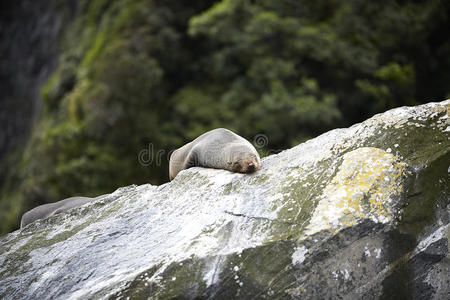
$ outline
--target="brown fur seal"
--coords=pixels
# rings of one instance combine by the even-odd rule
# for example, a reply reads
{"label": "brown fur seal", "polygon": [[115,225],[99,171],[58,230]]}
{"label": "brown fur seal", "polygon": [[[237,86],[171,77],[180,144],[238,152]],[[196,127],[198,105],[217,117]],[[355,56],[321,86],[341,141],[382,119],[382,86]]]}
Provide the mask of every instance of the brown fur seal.
{"label": "brown fur seal", "polygon": [[205,133],[201,135],[191,142],[174,151],[170,157],[169,168],[169,176],[171,181],[179,172],[185,169],[196,166],[228,170],[233,172],[250,173],[257,171],[260,167],[260,158],[255,148],[247,140],[227,129],[222,128],[218,128]]}
{"label": "brown fur seal", "polygon": [[69,198],[53,203],[41,205],[30,210],[23,214],[20,227],[22,228],[31,223],[39,219],[44,219],[51,216],[68,210],[72,208],[78,207],[89,202],[102,198],[104,195],[95,198],[85,197],[73,197]]}

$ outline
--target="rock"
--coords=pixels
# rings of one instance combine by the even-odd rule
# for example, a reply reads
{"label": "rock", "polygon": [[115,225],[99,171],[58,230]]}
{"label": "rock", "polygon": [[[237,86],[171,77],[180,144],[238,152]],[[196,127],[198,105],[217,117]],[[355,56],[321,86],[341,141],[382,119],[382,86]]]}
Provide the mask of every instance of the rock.
{"label": "rock", "polygon": [[261,170],[252,175],[237,174],[222,170],[192,168],[181,172],[172,182],[159,186],[146,185],[121,188],[104,199],[38,222],[0,238],[0,299],[83,299],[87,298],[216,299],[382,299],[448,299],[450,291],[450,262],[448,252],[450,209],[450,121],[449,116],[450,100],[442,102],[394,109],[346,129],[336,129],[281,153],[264,158]]}

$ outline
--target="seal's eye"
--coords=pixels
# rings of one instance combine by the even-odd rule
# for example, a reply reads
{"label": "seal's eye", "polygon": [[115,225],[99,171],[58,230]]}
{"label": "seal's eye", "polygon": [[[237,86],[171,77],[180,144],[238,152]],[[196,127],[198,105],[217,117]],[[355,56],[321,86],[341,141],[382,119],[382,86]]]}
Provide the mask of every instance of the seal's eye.
{"label": "seal's eye", "polygon": [[240,162],[237,161],[233,163],[233,170],[236,171],[240,171],[242,167],[240,163]]}

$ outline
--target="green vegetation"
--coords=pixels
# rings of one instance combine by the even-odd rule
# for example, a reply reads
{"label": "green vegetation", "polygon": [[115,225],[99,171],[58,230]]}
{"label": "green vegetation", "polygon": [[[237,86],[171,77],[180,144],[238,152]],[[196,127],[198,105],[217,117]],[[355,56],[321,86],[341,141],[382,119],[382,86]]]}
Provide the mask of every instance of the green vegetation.
{"label": "green vegetation", "polygon": [[[449,26],[450,5],[438,0],[424,1],[373,1],[353,0],[349,1],[325,0],[314,1],[224,0],[220,1],[98,0],[78,2],[76,18],[66,24],[61,35],[58,67],[42,89],[44,110],[16,167],[9,166],[0,194],[1,233],[17,228],[21,213],[37,205],[76,195],[90,196],[110,192],[121,186],[146,183],[158,184],[168,180],[168,152],[212,128],[226,127],[251,140],[258,133],[266,134],[270,143],[261,152],[290,147],[337,126],[346,126],[393,107],[443,99],[450,91],[450,39],[446,31]],[[150,143],[154,152],[149,167],[138,162],[141,151],[149,148]],[[54,0],[55,5],[66,12],[65,2]],[[159,163],[156,151],[164,151]]]}

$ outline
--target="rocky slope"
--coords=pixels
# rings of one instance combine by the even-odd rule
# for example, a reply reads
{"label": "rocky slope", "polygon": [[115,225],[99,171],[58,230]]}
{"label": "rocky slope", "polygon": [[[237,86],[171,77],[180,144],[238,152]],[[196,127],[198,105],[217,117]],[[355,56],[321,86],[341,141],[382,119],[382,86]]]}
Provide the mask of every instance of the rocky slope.
{"label": "rocky slope", "polygon": [[88,298],[217,299],[409,299],[446,299],[450,293],[448,243],[450,235],[449,223],[450,99],[444,102],[395,109],[348,128],[334,130],[262,161],[262,169],[253,175],[234,174],[221,170],[194,168],[181,172],[174,181],[160,186],[144,185],[121,188],[99,201],[35,223],[0,238],[0,299],[84,299]]}

